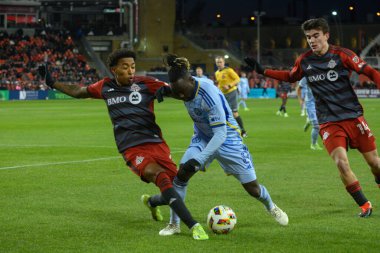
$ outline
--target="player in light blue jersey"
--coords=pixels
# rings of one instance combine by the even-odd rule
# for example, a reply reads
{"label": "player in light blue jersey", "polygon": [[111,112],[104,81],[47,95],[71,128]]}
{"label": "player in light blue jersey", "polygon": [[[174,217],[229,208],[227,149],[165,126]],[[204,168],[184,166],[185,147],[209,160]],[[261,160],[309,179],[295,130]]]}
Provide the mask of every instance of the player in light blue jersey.
{"label": "player in light blue jersey", "polygon": [[[300,87],[298,84],[297,91],[297,96],[298,96],[301,108],[301,114],[299,115],[304,116],[306,115],[306,111],[305,98],[306,94],[308,91],[308,89],[303,87]],[[308,118],[307,121],[308,123]]]}
{"label": "player in light blue jersey", "polygon": [[307,130],[310,125],[312,126],[311,135],[311,143],[310,148],[313,150],[322,150],[317,141],[318,140],[319,130],[319,125],[318,120],[316,115],[315,100],[311,90],[308,86],[306,76],[299,81],[299,87],[301,90],[301,94],[304,93],[304,102],[307,114],[307,121],[304,127],[304,131],[308,131]]}
{"label": "player in light blue jersey", "polygon": [[242,105],[244,110],[247,111],[249,111],[249,109],[246,104],[246,101],[250,92],[250,89],[247,77],[246,78],[246,74],[243,70],[241,73],[240,81],[238,84],[238,88],[240,101],[239,102],[238,107],[239,109],[241,104]]}
{"label": "player in light blue jersey", "polygon": [[[233,175],[242,185],[245,190],[252,196],[262,202],[270,214],[274,217],[276,221],[282,225],[288,225],[288,218],[287,214],[274,204],[267,189],[257,181],[256,175],[252,159],[247,146],[243,143],[238,124],[234,118],[231,110],[225,97],[217,87],[209,80],[192,77],[189,72],[190,64],[186,58],[179,58],[170,54],[167,58],[167,62],[170,67],[169,74],[169,79],[171,83],[171,92],[164,88],[156,93],[157,99],[162,100],[163,93],[179,100],[183,100],[188,112],[194,123],[194,134],[187,150],[181,160],[180,167],[177,176],[174,180],[175,189],[183,199],[185,198],[188,181],[195,173],[208,167],[213,160],[217,160],[219,164],[228,175]],[[161,230],[159,234],[165,236],[180,233],[180,220],[176,214],[171,211],[171,217],[169,225]],[[155,195],[150,198],[150,203],[153,207],[161,204],[160,195]]]}
{"label": "player in light blue jersey", "polygon": [[200,66],[196,67],[195,72],[196,73],[196,77],[201,78],[207,79],[210,80],[212,79],[210,79],[205,75],[204,74],[202,67],[198,67]]}

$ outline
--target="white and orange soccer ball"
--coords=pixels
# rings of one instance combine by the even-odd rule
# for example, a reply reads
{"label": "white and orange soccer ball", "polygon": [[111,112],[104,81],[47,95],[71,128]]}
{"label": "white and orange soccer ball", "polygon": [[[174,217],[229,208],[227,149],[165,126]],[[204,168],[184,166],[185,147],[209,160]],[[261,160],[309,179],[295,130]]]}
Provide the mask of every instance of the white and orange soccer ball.
{"label": "white and orange soccer ball", "polygon": [[226,234],[232,231],[235,225],[236,225],[237,219],[235,213],[230,207],[223,205],[219,205],[214,207],[209,211],[207,218],[207,224],[208,226],[214,233],[219,234]]}

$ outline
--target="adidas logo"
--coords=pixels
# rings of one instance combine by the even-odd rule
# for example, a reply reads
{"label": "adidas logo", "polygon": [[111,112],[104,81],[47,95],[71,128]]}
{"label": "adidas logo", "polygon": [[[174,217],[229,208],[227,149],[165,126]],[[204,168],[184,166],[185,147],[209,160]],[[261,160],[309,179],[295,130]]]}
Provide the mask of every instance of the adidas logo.
{"label": "adidas logo", "polygon": [[312,67],[313,66],[309,65],[307,66],[307,70],[312,69]]}

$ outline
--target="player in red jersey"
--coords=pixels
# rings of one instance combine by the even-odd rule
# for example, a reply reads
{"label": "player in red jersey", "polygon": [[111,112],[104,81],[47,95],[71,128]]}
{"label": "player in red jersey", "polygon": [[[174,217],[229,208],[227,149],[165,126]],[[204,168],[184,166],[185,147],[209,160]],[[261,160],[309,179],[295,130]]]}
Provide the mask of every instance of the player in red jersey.
{"label": "player in red jersey", "polygon": [[[170,157],[170,150],[163,138],[159,126],[155,123],[154,105],[155,93],[168,87],[167,83],[149,77],[135,76],[135,62],[136,56],[134,52],[123,49],[119,49],[113,52],[108,58],[110,70],[115,77],[111,79],[107,77],[87,87],[83,87],[77,84],[69,85],[53,80],[47,66],[39,66],[39,74],[44,77],[47,85],[75,98],[94,98],[103,99],[106,103],[113,126],[115,139],[119,151],[123,156],[127,164],[134,173],[140,177],[142,181],[155,183],[161,192],[154,203],[167,204],[175,211],[192,231],[193,238],[197,240],[204,240],[209,238],[198,222],[194,220],[178,193],[174,190],[172,182],[177,173],[176,166]],[[161,221],[163,219],[157,206],[152,206],[148,195],[142,195],[142,201],[151,211],[153,219]]]}
{"label": "player in red jersey", "polygon": [[363,193],[358,180],[350,166],[347,154],[348,147],[359,150],[370,167],[376,182],[380,188],[380,160],[377,150],[374,137],[363,116],[363,109],[354,90],[351,85],[349,78],[352,71],[366,75],[380,87],[380,73],[366,63],[350,50],[329,44],[329,27],[327,21],[321,18],[307,20],[302,24],[302,28],[311,49],[297,58],[291,71],[279,71],[263,68],[254,58],[245,58],[246,63],[259,73],[276,79],[291,82],[299,81],[304,75],[306,77],[315,99],[318,120],[320,125],[320,135],[329,154],[338,168],[341,179],[346,189],[361,209],[360,217],[369,217],[372,212],[372,206]]}

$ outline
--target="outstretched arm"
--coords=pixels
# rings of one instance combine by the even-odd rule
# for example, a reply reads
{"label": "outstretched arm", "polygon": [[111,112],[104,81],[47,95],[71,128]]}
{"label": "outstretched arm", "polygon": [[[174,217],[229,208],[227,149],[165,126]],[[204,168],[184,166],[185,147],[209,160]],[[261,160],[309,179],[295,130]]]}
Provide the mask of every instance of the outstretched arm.
{"label": "outstretched arm", "polygon": [[77,84],[66,84],[59,82],[55,82],[52,88],[54,88],[66,94],[75,98],[88,98],[90,97],[90,93],[87,91],[87,87],[83,87]]}
{"label": "outstretched arm", "polygon": [[58,82],[55,81],[51,76],[46,65],[42,65],[38,67],[38,72],[41,77],[45,79],[45,81],[46,85],[50,87],[58,90],[66,94],[75,98],[86,98],[90,97],[90,93],[88,92],[86,87],[81,87],[80,85],[76,84],[68,85],[64,83]]}
{"label": "outstretched arm", "polygon": [[259,63],[253,58],[249,57],[245,57],[244,60],[252,70],[254,70],[259,74],[260,74],[279,80],[289,82],[294,82],[299,80],[302,78],[301,69],[298,67],[299,65],[300,58],[298,58],[295,65],[291,71],[284,70],[280,70],[266,69]]}
{"label": "outstretched arm", "polygon": [[377,86],[379,90],[380,88],[380,72],[371,67],[372,66],[366,65],[363,69],[362,73],[369,77]]}

